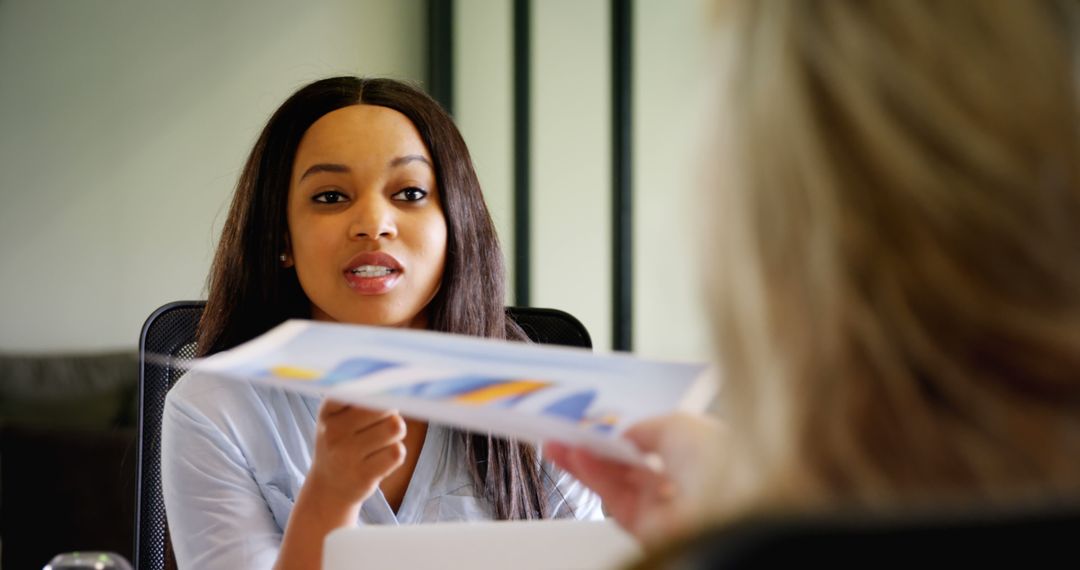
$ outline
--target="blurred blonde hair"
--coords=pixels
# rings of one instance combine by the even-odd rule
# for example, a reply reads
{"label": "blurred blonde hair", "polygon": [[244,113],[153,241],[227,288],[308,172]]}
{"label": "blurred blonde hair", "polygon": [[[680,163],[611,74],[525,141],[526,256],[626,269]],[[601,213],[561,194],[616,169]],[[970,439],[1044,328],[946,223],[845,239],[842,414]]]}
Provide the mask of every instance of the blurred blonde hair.
{"label": "blurred blonde hair", "polygon": [[[713,243],[718,250],[710,284],[720,361],[724,367],[723,410],[734,431],[732,463],[742,493],[758,504],[871,506],[974,499],[1010,500],[1080,491],[1080,151],[1076,74],[1076,2],[1022,0],[748,0],[721,3],[724,73]],[[717,499],[732,508],[732,495]]]}

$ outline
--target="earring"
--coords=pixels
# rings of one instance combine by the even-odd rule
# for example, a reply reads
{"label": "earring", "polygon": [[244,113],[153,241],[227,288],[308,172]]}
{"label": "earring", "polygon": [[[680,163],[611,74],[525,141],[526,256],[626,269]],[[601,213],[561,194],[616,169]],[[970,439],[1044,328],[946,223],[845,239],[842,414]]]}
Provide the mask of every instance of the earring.
{"label": "earring", "polygon": [[284,262],[287,261],[287,256],[285,253],[281,253],[279,257],[280,261]]}

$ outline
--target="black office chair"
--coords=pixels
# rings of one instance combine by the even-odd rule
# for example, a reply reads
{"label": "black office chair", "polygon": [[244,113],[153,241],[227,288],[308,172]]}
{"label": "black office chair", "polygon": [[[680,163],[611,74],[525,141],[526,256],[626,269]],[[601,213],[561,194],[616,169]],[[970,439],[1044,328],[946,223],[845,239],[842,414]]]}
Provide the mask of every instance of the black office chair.
{"label": "black office chair", "polygon": [[[160,570],[176,567],[169,541],[161,485],[160,459],[161,425],[166,393],[186,371],[185,363],[196,355],[196,327],[205,305],[204,301],[181,301],[165,305],[153,312],[144,324],[140,338],[139,419],[138,445],[139,451],[136,498],[134,562],[136,570]],[[551,309],[508,307],[506,312],[534,342],[586,348],[593,347],[587,330],[576,318],[562,311]]]}

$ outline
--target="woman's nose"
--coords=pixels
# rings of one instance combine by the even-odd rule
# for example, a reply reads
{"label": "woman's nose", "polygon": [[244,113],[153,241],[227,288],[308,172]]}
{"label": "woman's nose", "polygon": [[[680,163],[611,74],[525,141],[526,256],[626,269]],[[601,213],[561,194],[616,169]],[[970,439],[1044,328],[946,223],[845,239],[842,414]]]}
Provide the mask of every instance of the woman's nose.
{"label": "woman's nose", "polygon": [[359,198],[353,208],[353,217],[350,223],[349,234],[351,238],[362,239],[370,239],[391,238],[396,236],[396,226],[394,222],[392,205],[382,195],[371,195]]}

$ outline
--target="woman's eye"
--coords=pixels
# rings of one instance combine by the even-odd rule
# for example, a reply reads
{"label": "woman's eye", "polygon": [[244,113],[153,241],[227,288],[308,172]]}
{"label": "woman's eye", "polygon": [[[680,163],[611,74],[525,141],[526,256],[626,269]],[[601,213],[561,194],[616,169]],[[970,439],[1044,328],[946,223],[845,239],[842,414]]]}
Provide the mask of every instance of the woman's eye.
{"label": "woman's eye", "polygon": [[313,196],[312,200],[319,203],[330,204],[334,204],[345,201],[348,198],[342,192],[335,190],[321,192]]}
{"label": "woman's eye", "polygon": [[392,195],[392,198],[396,200],[407,201],[418,201],[423,199],[428,196],[428,192],[422,189],[414,187],[410,187],[400,191]]}

